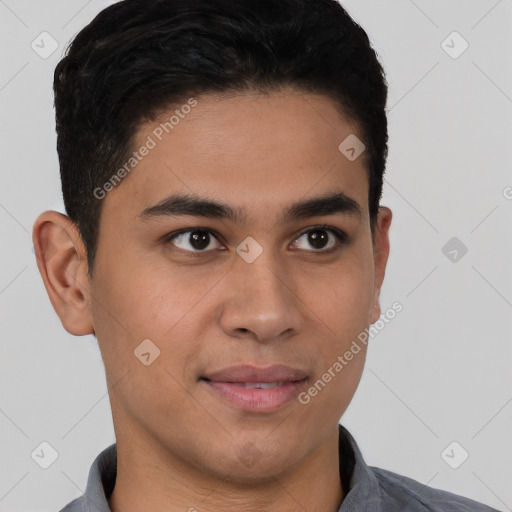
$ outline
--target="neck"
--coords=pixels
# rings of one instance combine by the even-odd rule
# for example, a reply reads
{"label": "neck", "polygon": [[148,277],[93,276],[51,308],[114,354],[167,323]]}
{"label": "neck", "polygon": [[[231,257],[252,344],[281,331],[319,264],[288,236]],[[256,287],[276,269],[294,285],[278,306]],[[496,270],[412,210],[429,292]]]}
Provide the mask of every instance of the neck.
{"label": "neck", "polygon": [[134,443],[117,435],[117,476],[114,490],[109,499],[109,505],[112,512],[144,512],[148,510],[171,512],[240,512],[250,510],[271,510],[275,512],[286,512],[302,510],[337,512],[343,499],[344,495],[339,473],[338,434],[337,429],[323,445],[295,468],[279,478],[270,477],[256,482],[242,483],[228,477],[223,480],[204,473],[199,469],[189,467],[186,462],[175,458],[162,447],[153,443]]}

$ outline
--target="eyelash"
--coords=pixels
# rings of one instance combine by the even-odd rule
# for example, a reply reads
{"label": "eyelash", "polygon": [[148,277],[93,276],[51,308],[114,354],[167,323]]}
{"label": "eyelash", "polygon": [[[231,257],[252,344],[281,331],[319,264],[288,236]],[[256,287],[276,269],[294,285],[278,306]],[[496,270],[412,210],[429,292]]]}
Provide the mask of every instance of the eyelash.
{"label": "eyelash", "polygon": [[[344,231],[329,225],[318,225],[307,229],[300,233],[294,240],[295,241],[307,233],[318,230],[329,231],[335,235],[337,242],[334,246],[326,250],[317,250],[305,251],[308,252],[323,254],[331,254],[341,250],[342,247],[348,244],[349,240],[348,236]],[[171,244],[173,239],[182,234],[197,231],[204,231],[214,236],[219,241],[219,236],[211,229],[200,227],[194,227],[180,230],[169,234],[163,240],[164,245]],[[198,251],[189,251],[175,247],[176,251],[183,253],[190,256],[195,257],[212,252],[212,250]]]}

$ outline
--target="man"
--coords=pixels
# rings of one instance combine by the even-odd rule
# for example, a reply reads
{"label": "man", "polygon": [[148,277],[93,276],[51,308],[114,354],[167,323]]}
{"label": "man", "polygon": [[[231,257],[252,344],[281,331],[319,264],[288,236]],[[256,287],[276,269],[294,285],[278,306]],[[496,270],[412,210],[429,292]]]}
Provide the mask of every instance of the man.
{"label": "man", "polygon": [[489,507],[365,464],[354,438],[338,423],[356,391],[363,370],[367,346],[361,334],[382,315],[379,297],[388,257],[391,211],[380,203],[387,151],[386,86],[384,74],[366,35],[335,0],[125,0],[104,10],[78,34],[56,70],[54,83],[59,155],[66,216],[49,210],[38,217],[33,232],[39,268],[49,297],[66,330],[74,335],[96,335],[105,366],[117,442],[100,454],[92,466],[85,495],[70,503],[64,511],[139,512],[144,510],[187,511],[456,511],[490,511]]}

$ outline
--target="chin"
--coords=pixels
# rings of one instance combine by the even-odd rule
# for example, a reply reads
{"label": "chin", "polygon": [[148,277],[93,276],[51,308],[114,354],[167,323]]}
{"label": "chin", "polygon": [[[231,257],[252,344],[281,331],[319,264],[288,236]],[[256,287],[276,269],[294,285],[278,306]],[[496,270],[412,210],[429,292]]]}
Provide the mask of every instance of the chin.
{"label": "chin", "polygon": [[216,457],[215,460],[221,462],[218,466],[228,480],[235,483],[246,484],[251,483],[255,484],[274,481],[290,472],[298,461],[289,455],[295,453],[292,447],[285,444],[271,443],[264,440],[254,442],[245,440],[241,442],[233,443],[229,450],[223,457]]}
{"label": "chin", "polygon": [[227,465],[222,468],[224,475],[223,479],[234,484],[239,484],[244,486],[251,485],[258,485],[273,482],[285,476],[292,470],[293,466],[283,456],[283,460],[267,460],[267,457],[263,457],[251,467],[237,460],[232,460],[230,465]]}

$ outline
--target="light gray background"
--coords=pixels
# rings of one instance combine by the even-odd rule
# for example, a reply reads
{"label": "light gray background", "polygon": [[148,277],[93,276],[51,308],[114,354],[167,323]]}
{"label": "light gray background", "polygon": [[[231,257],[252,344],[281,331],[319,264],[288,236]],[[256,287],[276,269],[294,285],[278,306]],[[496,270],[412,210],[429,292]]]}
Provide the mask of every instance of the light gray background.
{"label": "light gray background", "polygon": [[[383,312],[397,299],[404,310],[372,340],[363,380],[342,422],[353,432],[369,464],[387,468],[428,484],[476,499],[503,511],[512,509],[512,381],[511,377],[512,347],[512,167],[512,0],[348,0],[342,3],[367,31],[389,75],[390,151],[383,203],[394,211],[391,239],[392,248],[382,295]],[[0,511],[56,511],[83,492],[91,462],[100,451],[115,440],[101,359],[93,336],[77,338],[64,331],[46,295],[32,252],[31,231],[36,215],[47,209],[62,209],[51,88],[53,70],[67,42],[109,2],[97,0],[0,0],[0,59],[1,159],[0,220],[1,224],[0,307],[1,348],[0,363]],[[58,450],[58,459],[45,471],[32,460],[31,453],[44,440]],[[450,468],[440,454],[454,440],[470,454],[458,469]],[[60,44],[50,58],[42,59],[30,45],[45,30]],[[470,45],[456,60],[447,54],[441,43],[456,30]],[[454,236],[467,246],[468,252],[455,263],[443,254],[442,247]],[[445,44],[453,54],[463,48],[461,39],[450,37]]]}

